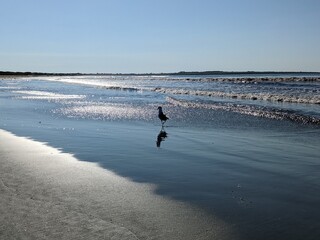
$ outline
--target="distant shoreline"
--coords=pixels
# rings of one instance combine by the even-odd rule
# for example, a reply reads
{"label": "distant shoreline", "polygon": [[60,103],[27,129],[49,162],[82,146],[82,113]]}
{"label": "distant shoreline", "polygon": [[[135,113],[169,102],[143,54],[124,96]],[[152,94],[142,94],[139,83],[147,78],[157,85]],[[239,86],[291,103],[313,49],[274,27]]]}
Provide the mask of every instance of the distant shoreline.
{"label": "distant shoreline", "polygon": [[24,77],[31,76],[131,76],[129,75],[138,76],[164,76],[168,75],[173,76],[200,76],[209,75],[213,76],[215,75],[219,76],[224,75],[276,75],[286,75],[290,74],[301,75],[309,74],[313,75],[320,75],[320,72],[305,72],[283,71],[284,72],[278,71],[184,71],[168,73],[55,73],[33,72],[20,72],[4,71],[0,71],[0,76],[14,77],[18,77],[20,76]]}

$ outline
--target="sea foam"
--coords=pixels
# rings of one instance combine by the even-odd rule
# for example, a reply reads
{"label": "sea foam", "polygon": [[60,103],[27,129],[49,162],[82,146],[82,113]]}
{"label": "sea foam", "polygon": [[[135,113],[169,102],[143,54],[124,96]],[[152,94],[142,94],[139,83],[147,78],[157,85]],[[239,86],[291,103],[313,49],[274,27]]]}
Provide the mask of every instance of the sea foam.
{"label": "sea foam", "polygon": [[312,104],[320,104],[320,96],[315,96],[317,95],[311,96],[312,95],[306,96],[293,96],[281,94],[258,93],[232,93],[217,91],[190,90],[186,89],[181,89],[159,88],[155,88],[154,91],[162,93],[180,95],[184,95],[205,96],[212,97],[229,98],[236,99],[259,100],[269,101],[282,102],[295,103]]}
{"label": "sea foam", "polygon": [[320,125],[320,118],[309,116],[292,111],[288,110],[272,108],[273,107],[267,107],[252,105],[248,105],[229,103],[214,102],[210,103],[202,103],[190,101],[182,100],[171,97],[167,97],[166,99],[170,104],[187,108],[202,108],[214,110],[220,110],[234,112],[242,114],[273,119],[280,120],[289,120],[305,124],[313,124]]}

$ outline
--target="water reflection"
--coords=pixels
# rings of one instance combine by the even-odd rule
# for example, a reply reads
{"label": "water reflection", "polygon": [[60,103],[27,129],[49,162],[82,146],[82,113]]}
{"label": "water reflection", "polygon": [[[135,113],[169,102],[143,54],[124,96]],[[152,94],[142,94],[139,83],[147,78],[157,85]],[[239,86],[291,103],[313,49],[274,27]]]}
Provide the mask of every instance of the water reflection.
{"label": "water reflection", "polygon": [[156,143],[157,147],[160,147],[161,146],[161,142],[165,140],[166,137],[167,139],[168,135],[166,131],[165,130],[163,125],[162,127],[158,135],[157,134],[157,139]]}

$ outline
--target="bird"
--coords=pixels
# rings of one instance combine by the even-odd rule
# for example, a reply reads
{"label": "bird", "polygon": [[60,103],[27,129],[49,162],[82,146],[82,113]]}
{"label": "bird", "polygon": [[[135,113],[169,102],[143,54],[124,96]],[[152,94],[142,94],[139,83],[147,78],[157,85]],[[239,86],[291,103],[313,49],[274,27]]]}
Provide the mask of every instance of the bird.
{"label": "bird", "polygon": [[158,116],[161,121],[162,125],[166,122],[166,120],[170,119],[163,113],[162,108],[160,105],[158,108],[159,112]]}

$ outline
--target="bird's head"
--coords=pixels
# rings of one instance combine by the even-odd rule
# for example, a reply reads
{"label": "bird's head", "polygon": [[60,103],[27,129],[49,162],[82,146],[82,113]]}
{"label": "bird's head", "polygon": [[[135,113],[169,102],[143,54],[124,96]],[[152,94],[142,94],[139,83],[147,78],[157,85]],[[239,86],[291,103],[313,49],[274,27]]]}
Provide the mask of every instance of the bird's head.
{"label": "bird's head", "polygon": [[158,110],[162,109],[161,105],[160,107],[159,105]]}

